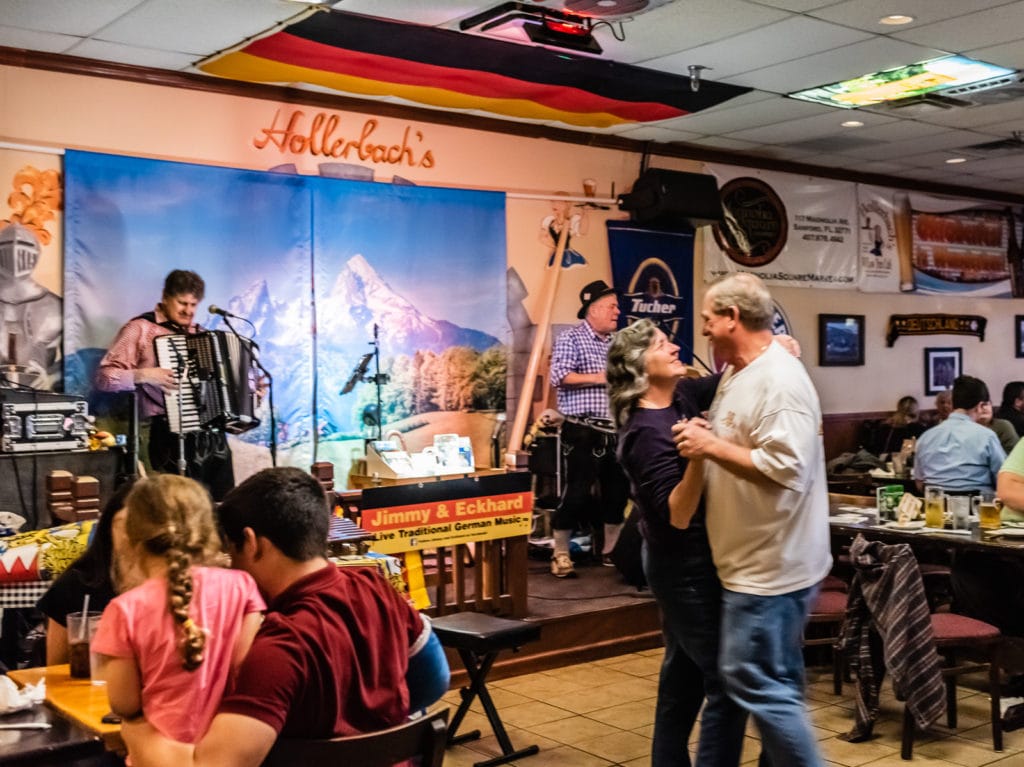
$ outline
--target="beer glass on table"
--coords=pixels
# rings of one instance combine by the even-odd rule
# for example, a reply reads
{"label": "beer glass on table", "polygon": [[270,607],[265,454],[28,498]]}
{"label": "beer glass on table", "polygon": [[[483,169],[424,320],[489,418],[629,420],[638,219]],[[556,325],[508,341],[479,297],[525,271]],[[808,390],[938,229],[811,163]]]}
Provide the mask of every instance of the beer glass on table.
{"label": "beer glass on table", "polygon": [[945,495],[942,487],[930,486],[925,486],[925,493],[924,507],[925,517],[925,526],[930,528],[943,529],[945,520]]}

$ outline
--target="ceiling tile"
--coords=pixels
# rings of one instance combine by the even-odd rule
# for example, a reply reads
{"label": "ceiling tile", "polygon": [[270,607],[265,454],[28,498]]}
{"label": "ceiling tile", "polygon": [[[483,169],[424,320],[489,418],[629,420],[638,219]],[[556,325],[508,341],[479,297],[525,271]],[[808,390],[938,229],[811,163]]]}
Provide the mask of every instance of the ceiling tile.
{"label": "ceiling tile", "polygon": [[[689,64],[700,64],[713,68],[708,79],[717,79],[836,48],[869,38],[867,33],[804,17],[794,17],[725,39],[646,62],[645,66],[686,75]],[[779,40],[787,40],[787,45],[779,45]]]}
{"label": "ceiling tile", "polygon": [[1024,39],[1020,39],[998,45],[982,47],[966,51],[966,54],[972,58],[1008,68],[1015,69],[1024,69]]}
{"label": "ceiling tile", "polygon": [[1024,25],[1024,0],[1017,2],[922,26],[915,29],[893,32],[894,37],[921,45],[952,51],[959,51],[998,44],[1020,39]]}
{"label": "ceiling tile", "polygon": [[262,33],[277,24],[302,12],[304,6],[287,2],[251,2],[247,0],[219,0],[215,4],[204,0],[157,0],[142,4],[105,28],[95,37],[105,41],[205,56],[236,45],[249,37]]}
{"label": "ceiling tile", "polygon": [[60,33],[85,37],[106,26],[128,11],[142,4],[146,0],[90,0],[86,2],[69,2],[65,0],[2,0],[2,17],[4,25],[34,30]]}
{"label": "ceiling tile", "polygon": [[793,61],[722,79],[727,82],[779,93],[786,93],[853,78],[866,74],[933,58],[943,55],[944,51],[925,48],[889,38],[876,38],[809,56]]}
{"label": "ceiling tile", "polygon": [[[903,31],[1005,4],[1008,0],[957,0],[953,2],[938,2],[934,0],[899,0],[898,4],[890,0],[847,0],[809,12],[811,16],[879,34],[898,34]],[[878,23],[880,18],[896,13],[913,17],[914,21],[905,25],[889,26]]]}
{"label": "ceiling tile", "polygon": [[828,5],[834,0],[754,0],[760,4],[800,13],[808,11]]}
{"label": "ceiling tile", "polygon": [[[821,137],[834,137],[838,134],[854,135],[858,131],[848,130],[841,127],[841,122],[850,118],[846,110],[832,109],[828,112],[799,119],[727,133],[731,138],[774,144],[786,144]],[[863,113],[856,117],[867,125],[879,125],[893,121],[895,119],[873,114]]]}
{"label": "ceiling tile", "polygon": [[777,96],[771,99],[732,108],[703,112],[681,118],[681,125],[689,130],[693,130],[705,134],[723,134],[747,128],[760,126],[785,121],[796,117],[835,112],[832,108],[807,102],[796,101]]}
{"label": "ceiling tile", "polygon": [[646,125],[615,131],[616,135],[638,140],[646,140],[670,142],[675,141],[688,141],[700,138],[705,134],[700,133],[676,130],[654,125]]}
{"label": "ceiling tile", "polygon": [[0,26],[0,45],[50,53],[63,53],[80,42],[83,38],[70,35],[21,29],[5,26]]}
{"label": "ceiling tile", "polygon": [[1018,99],[998,104],[976,106],[938,111],[930,115],[920,117],[921,122],[952,127],[965,128],[985,127],[1002,123],[1007,120],[1012,120],[1016,118],[1019,122],[1024,122],[1024,99]]}
{"label": "ceiling tile", "polygon": [[431,26],[441,26],[457,28],[457,22],[498,4],[497,0],[492,3],[482,2],[482,0],[432,0],[428,3],[421,0],[387,0],[386,5],[379,0],[339,0],[331,5],[336,9],[349,12],[388,18]]}
{"label": "ceiling tile", "polygon": [[140,48],[132,46],[90,39],[82,41],[68,52],[72,55],[104,61],[109,61],[170,70],[188,70],[196,60],[196,55],[162,50]]}
{"label": "ceiling tile", "polygon": [[759,146],[755,142],[743,141],[721,136],[708,136],[688,142],[695,145],[731,151],[742,151]]}
{"label": "ceiling tile", "polygon": [[975,132],[950,130],[942,133],[901,141],[882,144],[873,149],[855,150],[844,153],[852,156],[867,159],[905,158],[908,163],[913,163],[914,156],[941,150],[952,150],[969,145],[983,142],[989,139],[987,135]]}
{"label": "ceiling tile", "polygon": [[688,0],[666,4],[623,24],[626,40],[621,42],[605,37],[601,39],[605,58],[628,63],[637,63],[733,36],[787,18],[788,13],[741,0]]}
{"label": "ceiling tile", "polygon": [[[855,135],[881,141],[897,141],[930,135],[945,131],[945,127],[907,119],[897,119],[887,124],[866,126],[852,131]],[[856,117],[859,113],[850,115],[851,119],[860,119]]]}

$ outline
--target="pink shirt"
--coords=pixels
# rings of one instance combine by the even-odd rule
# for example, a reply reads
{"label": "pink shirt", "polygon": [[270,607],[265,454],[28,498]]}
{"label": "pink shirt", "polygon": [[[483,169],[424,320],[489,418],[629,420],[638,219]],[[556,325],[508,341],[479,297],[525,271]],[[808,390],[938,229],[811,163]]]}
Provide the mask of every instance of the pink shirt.
{"label": "pink shirt", "polygon": [[150,579],[113,600],[104,611],[92,648],[95,652],[119,658],[134,657],[140,669],[142,705],[146,719],[164,735],[184,743],[194,743],[205,733],[217,710],[230,674],[232,657],[244,615],[266,609],[251,576],[241,571],[220,568],[192,567],[193,595],[188,614],[207,634],[204,660],[194,672],[182,669],[182,657],[178,644],[181,634],[168,609],[167,582],[161,578]]}
{"label": "pink shirt", "polygon": [[[96,388],[109,392],[130,391],[136,388],[133,371],[140,368],[158,367],[153,341],[157,337],[170,334],[174,332],[158,323],[169,321],[158,305],[154,310],[156,323],[140,318],[132,319],[121,328],[100,363],[95,376]],[[152,385],[138,386],[139,394],[140,417],[147,418],[164,414],[164,397],[160,388]],[[193,325],[187,330],[192,333],[199,331],[199,325]]]}

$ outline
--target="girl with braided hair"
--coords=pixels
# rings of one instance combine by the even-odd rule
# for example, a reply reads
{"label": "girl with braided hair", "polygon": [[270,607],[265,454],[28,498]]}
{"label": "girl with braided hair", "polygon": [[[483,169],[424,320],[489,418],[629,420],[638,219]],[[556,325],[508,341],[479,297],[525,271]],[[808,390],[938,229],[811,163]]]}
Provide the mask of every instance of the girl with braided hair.
{"label": "girl with braided hair", "polygon": [[105,610],[91,648],[100,655],[112,711],[126,719],[143,716],[166,737],[193,744],[207,731],[231,675],[243,659],[258,628],[265,605],[252,578],[245,572],[213,566],[222,556],[208,491],[194,480],[165,473],[138,482],[128,496],[126,528],[129,550],[123,554],[134,558],[144,582],[114,599]]}

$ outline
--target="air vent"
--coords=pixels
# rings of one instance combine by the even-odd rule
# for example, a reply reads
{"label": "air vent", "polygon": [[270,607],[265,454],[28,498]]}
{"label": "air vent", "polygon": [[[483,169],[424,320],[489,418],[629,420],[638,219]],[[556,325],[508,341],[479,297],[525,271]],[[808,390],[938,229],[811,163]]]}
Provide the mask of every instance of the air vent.
{"label": "air vent", "polygon": [[875,105],[871,108],[882,111],[900,112],[902,116],[913,116],[923,114],[930,114],[940,111],[958,108],[972,107],[972,102],[962,99],[949,97],[944,94],[932,93],[909,97]]}
{"label": "air vent", "polygon": [[978,144],[970,146],[964,147],[962,151],[978,156],[996,156],[1020,153],[1024,151],[1024,132],[1020,131],[1014,131],[1010,138]]}

